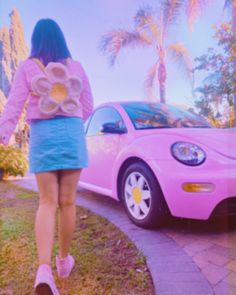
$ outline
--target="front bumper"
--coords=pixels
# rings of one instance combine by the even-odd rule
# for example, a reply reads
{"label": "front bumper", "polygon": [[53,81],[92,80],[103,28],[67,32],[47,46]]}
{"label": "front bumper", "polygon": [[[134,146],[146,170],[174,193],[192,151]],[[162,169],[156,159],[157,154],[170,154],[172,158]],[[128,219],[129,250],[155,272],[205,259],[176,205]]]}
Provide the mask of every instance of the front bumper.
{"label": "front bumper", "polygon": [[[167,204],[172,215],[179,217],[205,220],[209,218],[213,211],[225,200],[230,199],[230,203],[236,203],[236,160],[233,160],[221,158],[222,159],[217,158],[217,162],[207,163],[197,167],[190,167],[176,162],[172,160],[163,160],[159,161],[153,160],[149,161],[148,163],[158,179],[160,185]],[[214,191],[210,192],[191,193],[184,191],[182,187],[183,183],[210,183],[214,185]],[[236,211],[236,206],[232,206],[230,214],[233,207]]]}

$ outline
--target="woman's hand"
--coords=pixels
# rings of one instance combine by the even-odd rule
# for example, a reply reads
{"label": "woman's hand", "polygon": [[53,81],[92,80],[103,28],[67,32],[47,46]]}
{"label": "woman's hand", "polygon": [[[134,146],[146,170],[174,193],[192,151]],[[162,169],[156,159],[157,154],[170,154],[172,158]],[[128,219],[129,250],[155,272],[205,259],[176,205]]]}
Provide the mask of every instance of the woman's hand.
{"label": "woman's hand", "polygon": [[5,142],[5,136],[0,136],[0,144],[3,144],[4,146]]}

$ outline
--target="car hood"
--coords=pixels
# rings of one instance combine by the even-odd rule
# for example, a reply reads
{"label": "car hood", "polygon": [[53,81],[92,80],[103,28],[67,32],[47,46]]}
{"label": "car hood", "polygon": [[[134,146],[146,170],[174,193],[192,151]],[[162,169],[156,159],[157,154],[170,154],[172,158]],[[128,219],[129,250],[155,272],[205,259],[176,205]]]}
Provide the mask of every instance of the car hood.
{"label": "car hood", "polygon": [[164,129],[146,130],[142,132],[147,131],[150,135],[155,133],[156,134],[168,135],[173,136],[178,136],[180,139],[180,141],[186,141],[198,144],[200,144],[202,147],[205,146],[227,157],[232,159],[236,159],[236,129],[232,129],[202,128],[173,128],[169,129]]}

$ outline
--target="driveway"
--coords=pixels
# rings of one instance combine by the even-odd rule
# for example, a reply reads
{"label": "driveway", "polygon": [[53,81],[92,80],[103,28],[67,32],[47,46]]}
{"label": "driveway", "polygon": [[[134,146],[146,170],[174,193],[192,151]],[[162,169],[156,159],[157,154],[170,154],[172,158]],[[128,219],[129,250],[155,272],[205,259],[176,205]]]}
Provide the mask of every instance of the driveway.
{"label": "driveway", "polygon": [[[137,227],[129,221],[125,213],[121,204],[107,197],[89,192],[89,191],[78,188],[77,201],[77,205],[85,207],[109,220],[122,230],[136,245],[147,259],[147,264],[151,273],[155,289],[158,295],[236,295],[236,218],[220,218],[212,220],[208,222],[183,220],[175,218],[169,218],[166,227],[160,230],[145,230]],[[13,180],[16,184],[33,190],[37,190],[35,182],[32,176],[29,175],[24,178],[17,180]]]}

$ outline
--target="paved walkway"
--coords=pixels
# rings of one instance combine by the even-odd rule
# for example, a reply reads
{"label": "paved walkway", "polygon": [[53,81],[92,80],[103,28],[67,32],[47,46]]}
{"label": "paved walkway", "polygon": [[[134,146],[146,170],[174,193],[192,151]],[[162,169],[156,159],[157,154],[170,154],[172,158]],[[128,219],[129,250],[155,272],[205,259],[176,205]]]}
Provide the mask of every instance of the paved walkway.
{"label": "paved walkway", "polygon": [[[77,204],[86,208],[106,218],[118,227],[134,242],[138,249],[140,249],[147,260],[147,264],[152,276],[156,294],[161,295],[236,295],[236,219],[232,220],[230,225],[227,219],[216,220],[213,222],[196,222],[170,218],[166,228],[161,230],[144,230],[137,227],[129,221],[120,203],[101,195],[95,194],[85,190],[79,189],[78,192]],[[19,185],[37,191],[36,185],[32,175],[15,181],[14,182]]]}

